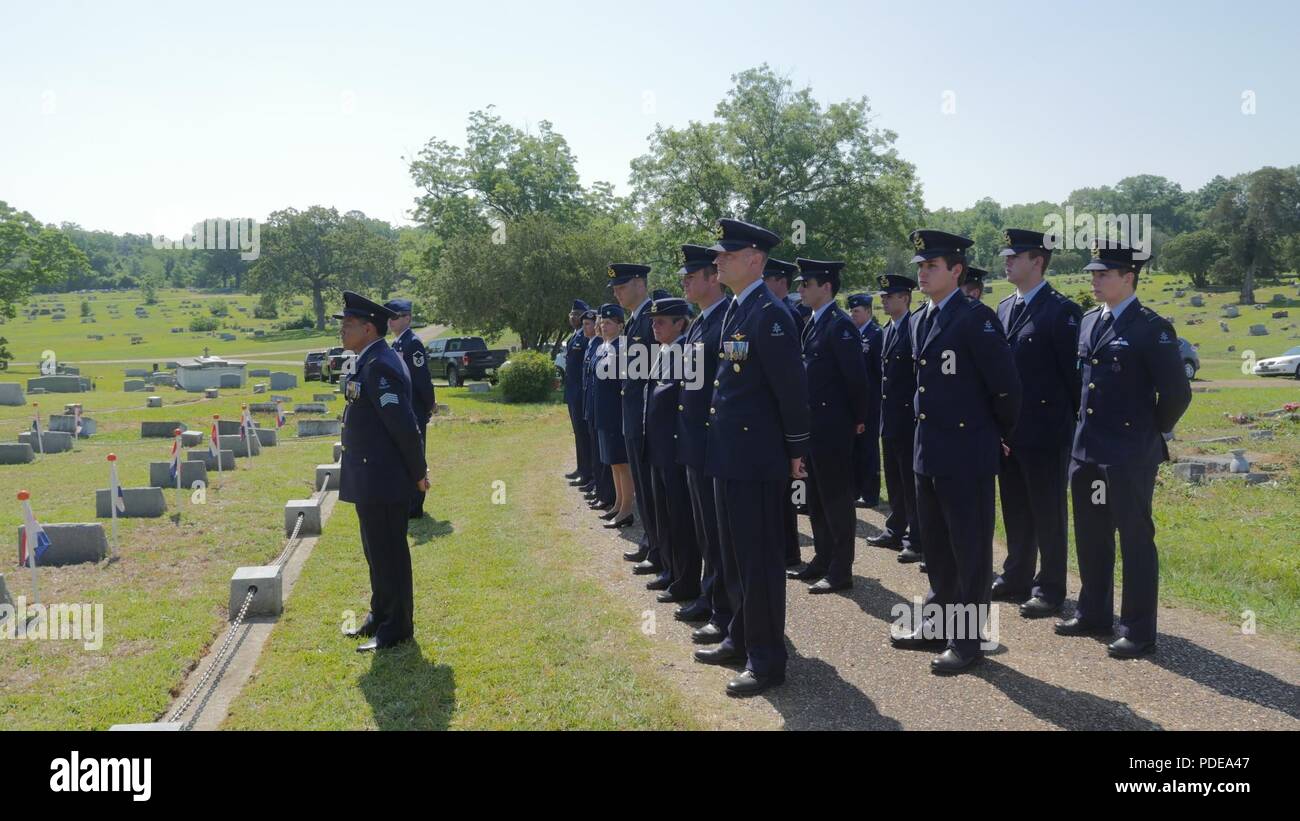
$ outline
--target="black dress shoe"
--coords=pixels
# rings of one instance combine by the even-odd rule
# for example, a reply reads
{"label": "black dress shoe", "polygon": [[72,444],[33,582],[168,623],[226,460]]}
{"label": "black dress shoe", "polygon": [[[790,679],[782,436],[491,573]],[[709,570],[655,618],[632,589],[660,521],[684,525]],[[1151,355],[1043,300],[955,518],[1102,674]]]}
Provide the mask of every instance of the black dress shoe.
{"label": "black dress shoe", "polygon": [[1126,637],[1122,637],[1107,645],[1107,653],[1112,657],[1126,659],[1136,658],[1154,651],[1156,647],[1156,641],[1136,641]]}
{"label": "black dress shoe", "polygon": [[759,694],[770,688],[784,683],[785,678],[783,673],[779,674],[763,676],[748,670],[746,670],[728,682],[726,690],[728,696],[737,697],[747,697]]}
{"label": "black dress shoe", "polygon": [[580,474],[578,470],[574,470],[564,475],[564,478],[569,480],[576,479]]}
{"label": "black dress shoe", "polygon": [[1061,608],[1061,604],[1053,604],[1040,597],[1034,596],[1020,605],[1019,610],[1021,616],[1027,618],[1044,618],[1058,613]]}
{"label": "black dress shoe", "polygon": [[635,563],[644,561],[648,553],[648,547],[640,548],[632,551],[623,552],[623,559]]}
{"label": "black dress shoe", "polygon": [[1024,602],[1028,597],[1028,593],[1021,589],[1016,589],[1005,583],[999,580],[993,583],[991,589],[991,599],[994,601],[1017,601]]}
{"label": "black dress shoe", "polygon": [[918,569],[920,573],[928,574],[928,569],[926,563],[923,561],[921,561],[918,566]]}
{"label": "black dress shoe", "polygon": [[694,600],[697,596],[685,596],[665,590],[656,596],[656,601],[660,603],[675,603]]}
{"label": "black dress shoe", "polygon": [[636,575],[658,574],[662,569],[659,565],[646,560],[644,560],[633,566],[633,573]]}
{"label": "black dress shoe", "polygon": [[674,613],[674,619],[686,622],[691,622],[704,621],[710,618],[712,614],[711,607],[696,604],[689,604],[677,609]]}
{"label": "black dress shoe", "polygon": [[707,664],[718,665],[743,664],[746,662],[746,657],[733,648],[719,647],[715,648],[696,650],[693,655],[696,661]]}
{"label": "black dress shoe", "polygon": [[595,483],[590,481],[586,483],[579,486],[578,490],[585,495],[594,492],[595,488]]}
{"label": "black dress shoe", "polygon": [[607,529],[619,529],[631,526],[634,520],[634,514],[630,514],[622,519],[610,521],[602,526]]}
{"label": "black dress shoe", "polygon": [[727,635],[723,629],[712,623],[708,623],[703,626],[692,631],[691,636],[692,642],[698,644],[714,644],[722,642]]}
{"label": "black dress shoe", "polygon": [[617,517],[618,512],[612,507],[603,514],[597,517],[605,521],[611,521]]}
{"label": "black dress shoe", "polygon": [[944,639],[940,637],[942,631],[936,630],[932,627],[930,622],[926,622],[919,628],[909,633],[895,636],[891,630],[890,639],[891,645],[898,649],[920,649],[933,647],[945,643]]}
{"label": "black dress shoe", "polygon": [[1113,634],[1113,627],[1109,625],[1091,625],[1081,622],[1077,616],[1066,620],[1057,622],[1054,626],[1054,631],[1057,635],[1066,636],[1108,636]]}
{"label": "black dress shoe", "polygon": [[978,661],[982,656],[977,653],[969,657],[963,657],[952,648],[948,648],[943,653],[931,660],[930,667],[932,673],[943,675],[951,675],[960,673],[968,669]]}
{"label": "black dress shoe", "polygon": [[614,509],[614,505],[611,503],[602,503],[598,501],[589,502],[589,509],[602,513],[610,511]]}
{"label": "black dress shoe", "polygon": [[887,533],[881,533],[874,536],[870,536],[866,538],[866,542],[873,546],[894,549],[899,549],[903,546],[901,538],[893,534]]}
{"label": "black dress shoe", "polygon": [[369,613],[363,623],[359,626],[350,630],[343,630],[344,635],[350,638],[367,637],[375,636],[376,626],[370,614]]}
{"label": "black dress shoe", "polygon": [[823,578],[807,588],[810,594],[824,594],[851,589],[853,584],[851,580],[835,583],[830,582],[827,578]]}
{"label": "black dress shoe", "polygon": [[819,579],[825,575],[825,571],[819,570],[810,564],[799,570],[786,570],[786,578],[799,581],[811,581]]}
{"label": "black dress shoe", "polygon": [[923,554],[909,547],[904,547],[899,553],[895,559],[900,563],[913,563],[922,561]]}
{"label": "black dress shoe", "polygon": [[645,589],[653,591],[666,591],[672,582],[671,576],[664,575],[660,575],[645,584]]}

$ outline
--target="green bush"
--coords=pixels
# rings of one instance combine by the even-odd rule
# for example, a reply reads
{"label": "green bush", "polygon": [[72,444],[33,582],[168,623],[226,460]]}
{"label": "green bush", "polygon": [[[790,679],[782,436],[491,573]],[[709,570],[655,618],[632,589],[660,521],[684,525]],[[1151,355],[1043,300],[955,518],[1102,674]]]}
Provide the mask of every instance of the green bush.
{"label": "green bush", "polygon": [[541,402],[547,400],[554,389],[555,367],[551,360],[541,353],[534,351],[522,351],[511,355],[508,361],[498,370],[498,378],[504,400],[508,402]]}
{"label": "green bush", "polygon": [[189,331],[199,333],[217,331],[219,324],[215,318],[207,317],[196,317],[189,322]]}
{"label": "green bush", "polygon": [[220,299],[216,299],[208,302],[208,308],[213,317],[227,317],[229,314],[229,309],[225,300]]}

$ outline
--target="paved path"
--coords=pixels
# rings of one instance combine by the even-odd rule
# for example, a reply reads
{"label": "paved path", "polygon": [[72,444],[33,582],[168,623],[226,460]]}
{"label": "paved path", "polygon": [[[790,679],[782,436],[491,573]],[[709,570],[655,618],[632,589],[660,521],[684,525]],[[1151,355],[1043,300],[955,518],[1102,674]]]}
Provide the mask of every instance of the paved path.
{"label": "paved path", "polygon": [[[731,670],[694,663],[688,625],[671,618],[676,605],[658,604],[620,555],[634,544],[640,528],[609,531],[576,493],[572,493],[572,530],[591,551],[590,574],[626,603],[629,618],[640,628],[653,613],[652,640],[656,659],[706,725],[720,728],[859,729],[1300,729],[1300,655],[1287,642],[1262,636],[1243,636],[1235,626],[1186,608],[1161,607],[1159,648],[1155,654],[1133,662],[1109,659],[1102,639],[1057,637],[1052,631],[1053,620],[1024,620],[1011,605],[999,608],[1001,645],[970,674],[948,678],[929,673],[932,652],[894,650],[887,641],[892,608],[926,592],[927,584],[915,565],[897,564],[895,551],[867,546],[864,540],[884,523],[881,512],[860,509],[854,587],[848,595],[811,596],[803,583],[788,582],[787,640],[790,659],[786,684],[751,700],[730,699],[723,691]],[[799,517],[804,558],[812,556],[809,519]],[[1068,590],[1077,594],[1080,582],[1072,574]],[[996,566],[1000,566],[1005,550],[998,544]]]}

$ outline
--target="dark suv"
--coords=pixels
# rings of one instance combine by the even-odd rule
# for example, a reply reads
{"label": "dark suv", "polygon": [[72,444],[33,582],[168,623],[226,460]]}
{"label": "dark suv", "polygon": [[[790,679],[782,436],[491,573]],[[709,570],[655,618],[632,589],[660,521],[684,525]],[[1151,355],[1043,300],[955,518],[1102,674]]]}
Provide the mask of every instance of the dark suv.
{"label": "dark suv", "polygon": [[304,382],[316,380],[323,381],[327,381],[327,376],[325,372],[328,360],[328,353],[325,351],[308,352],[304,364]]}

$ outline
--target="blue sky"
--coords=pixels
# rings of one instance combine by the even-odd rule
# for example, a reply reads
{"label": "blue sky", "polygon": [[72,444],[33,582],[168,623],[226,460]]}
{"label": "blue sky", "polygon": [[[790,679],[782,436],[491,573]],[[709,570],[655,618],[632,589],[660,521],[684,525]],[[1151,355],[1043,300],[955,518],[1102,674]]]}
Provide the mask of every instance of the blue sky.
{"label": "blue sky", "polygon": [[[30,3],[6,11],[0,35],[0,198],[49,222],[72,221],[89,228],[178,235],[195,220],[215,215],[263,218],[272,209],[323,204],[403,223],[416,193],[403,162],[432,137],[461,142],[468,112],[494,103],[505,120],[524,127],[547,118],[569,140],[585,183],[604,178],[626,193],[628,165],[655,126],[709,119],[736,72],[766,62],[826,102],[868,96],[878,125],[897,131],[899,152],[916,165],[928,206],[966,207],[984,195],[1004,203],[1061,199],[1077,186],[1109,184],[1134,173],[1161,173],[1192,189],[1215,175],[1300,162],[1299,10],[1289,2],[900,3],[866,2],[626,3],[367,3],[168,4]],[[954,93],[956,113],[942,113],[945,91]],[[1255,114],[1241,112],[1246,91],[1254,92]]]}

